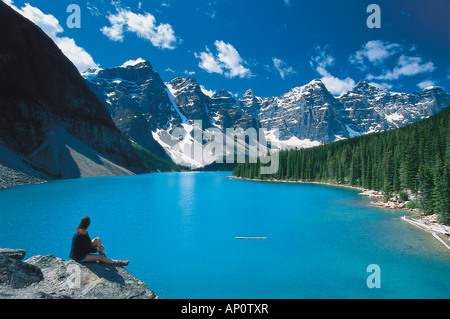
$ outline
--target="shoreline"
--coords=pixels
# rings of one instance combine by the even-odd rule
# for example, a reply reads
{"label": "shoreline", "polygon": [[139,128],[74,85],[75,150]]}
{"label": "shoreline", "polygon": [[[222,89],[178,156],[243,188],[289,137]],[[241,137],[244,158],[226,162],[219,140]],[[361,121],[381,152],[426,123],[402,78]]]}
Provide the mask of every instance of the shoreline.
{"label": "shoreline", "polygon": [[252,179],[238,177],[230,175],[229,178],[246,181],[270,182],[277,183],[283,183],[304,184],[312,184],[329,186],[346,188],[356,190],[362,191],[366,191],[368,190],[361,187],[358,187],[354,186],[337,184],[321,182],[311,181],[312,182],[300,181],[289,181],[273,179],[273,180]]}
{"label": "shoreline", "polygon": [[[401,207],[387,203],[380,202],[376,203],[371,202],[369,205],[375,207],[387,209],[394,209],[405,210],[415,215],[411,217],[404,216],[400,219],[430,234],[450,251],[450,227],[436,222],[436,215],[430,215],[428,216],[422,215],[417,211],[411,210],[405,207],[406,206]],[[376,191],[354,186],[336,184],[311,181],[313,182],[297,181],[273,180],[251,179],[233,176],[231,175],[229,178],[246,181],[268,182],[281,183],[306,184],[312,184],[337,187],[341,187],[349,189],[363,191],[357,195],[367,196],[376,193]]]}
{"label": "shoreline", "polygon": [[428,233],[429,233],[445,246],[450,251],[450,245],[445,242],[446,238],[448,242],[448,237],[450,234],[450,227],[440,224],[428,221],[427,216],[419,221],[413,218],[409,218],[405,216],[401,217],[401,219],[406,222]]}

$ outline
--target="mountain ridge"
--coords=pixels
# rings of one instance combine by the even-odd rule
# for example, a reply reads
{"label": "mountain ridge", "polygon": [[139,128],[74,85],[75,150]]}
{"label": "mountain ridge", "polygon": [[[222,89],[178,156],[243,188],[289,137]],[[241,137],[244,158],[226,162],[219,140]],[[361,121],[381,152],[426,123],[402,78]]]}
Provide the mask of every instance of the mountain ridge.
{"label": "mountain ridge", "polygon": [[[127,72],[134,75],[125,79],[110,75],[106,78],[101,76],[109,73],[108,69],[99,71],[94,75],[85,76],[86,80],[96,85],[98,90],[103,91],[104,98],[111,104],[111,96],[114,100],[114,107],[118,110],[128,107],[129,98],[123,97],[135,94],[134,107],[138,117],[143,116],[149,124],[145,129],[150,131],[153,138],[165,150],[166,154],[177,163],[172,147],[178,142],[172,139],[170,135],[175,129],[193,125],[193,121],[202,121],[203,129],[217,128],[224,132],[228,128],[246,131],[249,128],[264,129],[266,137],[271,139],[273,144],[283,148],[308,147],[333,142],[338,140],[404,126],[426,118],[438,112],[450,104],[450,96],[440,87],[427,88],[411,94],[394,92],[379,88],[363,80],[358,82],[353,89],[338,97],[333,96],[320,79],[314,79],[304,85],[295,87],[276,97],[257,97],[252,89],[248,89],[241,98],[236,98],[229,92],[223,89],[209,96],[195,78],[178,76],[165,84],[159,75],[151,66],[150,62],[140,58],[126,61],[121,67],[111,68],[115,70],[126,67]],[[146,90],[133,91],[134,86],[143,86],[140,74],[145,73],[145,68],[151,68],[152,74],[150,78],[155,84]],[[123,85],[123,92],[119,90],[114,91],[114,81],[129,81],[128,85]],[[126,130],[122,131],[133,140],[140,139],[135,135]],[[274,129],[279,130],[279,138],[273,138]],[[158,105],[158,110],[154,112],[145,111],[154,107]],[[193,132],[192,127],[186,131]],[[117,93],[125,93],[121,97]],[[122,126],[116,121],[117,127]],[[196,163],[201,166],[206,163]]]}

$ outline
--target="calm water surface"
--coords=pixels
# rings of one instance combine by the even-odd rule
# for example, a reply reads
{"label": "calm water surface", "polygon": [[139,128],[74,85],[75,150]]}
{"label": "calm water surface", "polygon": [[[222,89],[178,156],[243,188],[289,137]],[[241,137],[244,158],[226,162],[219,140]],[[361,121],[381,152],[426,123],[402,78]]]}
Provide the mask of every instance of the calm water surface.
{"label": "calm water surface", "polygon": [[[239,181],[229,178],[230,173],[215,173],[165,173],[126,177],[90,178],[61,181],[40,185],[22,186],[0,191],[0,247],[27,249],[27,257],[38,254],[50,255],[68,259],[72,235],[81,218],[86,215],[91,217],[90,236],[102,238],[109,258],[131,260],[128,270],[162,298],[405,298],[450,298],[450,252],[429,235],[398,219],[404,213],[367,206],[367,199],[356,195],[358,191],[317,185]],[[366,284],[369,264],[378,264],[381,270],[381,289],[369,289]],[[268,240],[236,240],[235,236],[264,236]]]}

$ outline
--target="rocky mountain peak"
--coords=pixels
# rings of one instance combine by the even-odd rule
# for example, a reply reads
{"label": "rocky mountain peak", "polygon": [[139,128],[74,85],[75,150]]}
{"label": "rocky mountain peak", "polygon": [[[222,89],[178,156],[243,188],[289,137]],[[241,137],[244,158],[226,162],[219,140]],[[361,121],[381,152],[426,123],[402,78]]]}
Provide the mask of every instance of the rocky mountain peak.
{"label": "rocky mountain peak", "polygon": [[206,103],[209,98],[210,97],[206,96],[194,77],[184,78],[179,76],[166,84],[177,101],[182,103],[180,104],[190,104],[195,103],[199,101],[202,103]]}
{"label": "rocky mountain peak", "polygon": [[251,98],[255,97],[255,94],[252,89],[248,89],[244,94],[242,97],[243,98]]}
{"label": "rocky mountain peak", "polygon": [[213,113],[222,108],[229,109],[231,109],[235,107],[236,101],[231,93],[225,90],[221,90],[212,96],[211,101],[210,113]]}
{"label": "rocky mountain peak", "polygon": [[203,124],[209,126],[210,125],[210,117],[208,114],[208,108],[211,100],[209,96],[206,96],[194,77],[184,78],[180,76],[167,83],[167,86],[174,97],[175,102],[183,114],[190,120],[199,120],[203,121]]}
{"label": "rocky mountain peak", "polygon": [[307,84],[302,87],[306,90],[323,90],[328,91],[328,90],[324,84],[320,79],[314,79]]}
{"label": "rocky mountain peak", "polygon": [[221,98],[224,99],[234,99],[234,98],[231,93],[223,89],[213,95],[212,98],[215,99]]}
{"label": "rocky mountain peak", "polygon": [[[138,83],[140,84],[152,79],[162,82],[161,78],[157,72],[155,72],[150,62],[144,60],[139,58],[140,59],[131,60],[127,61],[119,67],[115,67],[102,70],[98,70],[95,77],[100,79],[117,79],[118,81],[123,80]],[[90,76],[91,80],[94,77]]]}
{"label": "rocky mountain peak", "polygon": [[352,94],[356,94],[365,96],[374,95],[378,95],[382,94],[386,95],[390,92],[386,89],[383,89],[368,83],[366,81],[362,80],[357,83],[357,84],[353,89],[343,95],[344,96],[348,96]]}
{"label": "rocky mountain peak", "polygon": [[141,68],[152,67],[149,61],[141,58],[136,58],[138,59],[134,59],[126,61],[126,62],[119,67],[123,68]]}
{"label": "rocky mountain peak", "polygon": [[193,77],[189,77],[185,78],[181,76],[178,76],[168,83],[169,84],[176,90],[178,90],[183,87],[195,87],[199,86],[195,78]]}
{"label": "rocky mountain peak", "polygon": [[89,80],[97,76],[99,72],[103,70],[103,69],[97,66],[97,67],[88,68],[88,69],[81,73],[82,77]]}

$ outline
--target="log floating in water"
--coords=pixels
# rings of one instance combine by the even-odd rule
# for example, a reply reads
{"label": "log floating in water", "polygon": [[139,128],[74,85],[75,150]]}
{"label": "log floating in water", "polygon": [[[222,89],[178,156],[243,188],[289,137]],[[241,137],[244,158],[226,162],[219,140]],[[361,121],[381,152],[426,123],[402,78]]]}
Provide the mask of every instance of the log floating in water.
{"label": "log floating in water", "polygon": [[257,239],[264,240],[269,238],[267,237],[235,237],[235,239]]}

